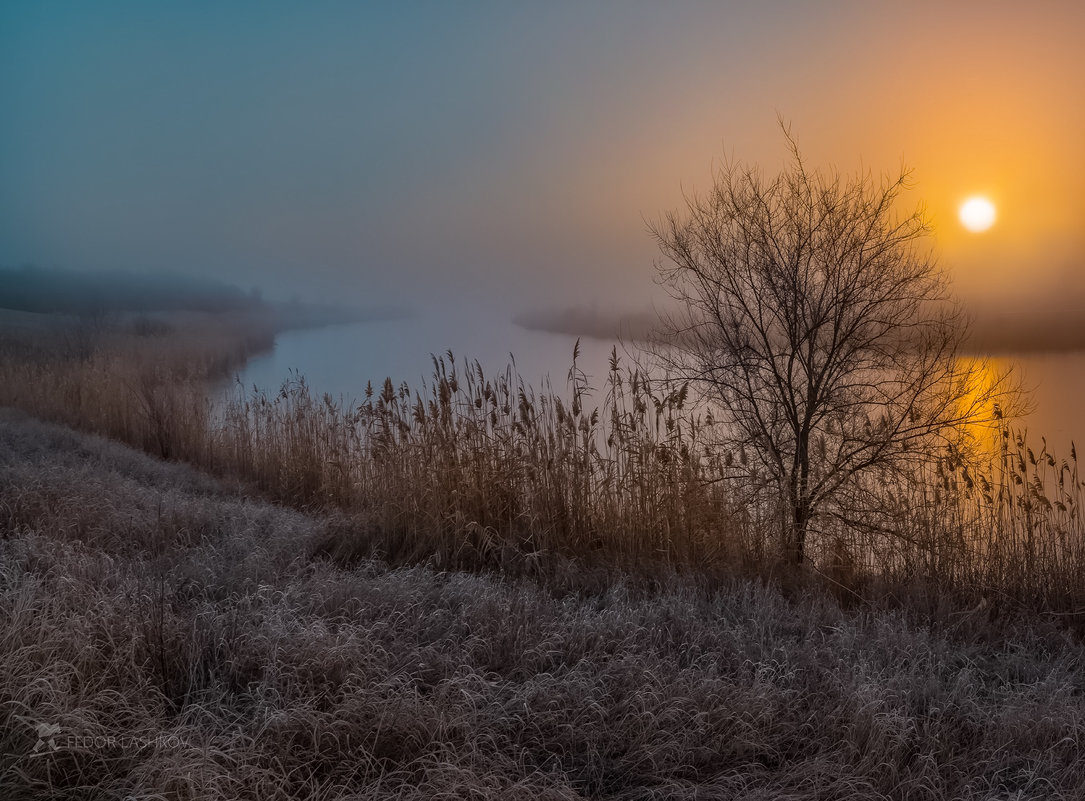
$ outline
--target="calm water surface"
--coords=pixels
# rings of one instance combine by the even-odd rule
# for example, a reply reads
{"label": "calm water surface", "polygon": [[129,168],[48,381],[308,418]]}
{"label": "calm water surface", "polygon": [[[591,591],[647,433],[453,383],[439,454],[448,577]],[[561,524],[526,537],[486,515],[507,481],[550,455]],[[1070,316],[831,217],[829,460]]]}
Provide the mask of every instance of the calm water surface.
{"label": "calm water surface", "polygon": [[[488,377],[504,371],[515,357],[516,370],[526,383],[538,387],[547,376],[555,390],[565,389],[577,337],[523,330],[514,324],[458,318],[452,315],[436,324],[430,319],[424,327],[415,319],[329,326],[324,328],[287,331],[277,337],[274,350],[251,359],[236,378],[247,390],[277,391],[293,370],[301,373],[315,393],[327,393],[348,403],[363,398],[367,380],[378,390],[387,376],[397,384],[404,380],[413,388],[419,388],[423,379],[429,382],[433,372],[432,354],[441,357],[451,350],[461,371],[466,359],[477,360]],[[591,375],[594,388],[603,385],[612,344],[586,338],[581,340],[578,368]]]}
{"label": "calm water surface", "polygon": [[[417,388],[432,375],[431,354],[443,355],[450,348],[461,365],[466,357],[479,361],[488,376],[504,370],[514,353],[518,372],[525,381],[537,387],[547,375],[556,391],[565,389],[576,337],[522,330],[513,323],[450,312],[442,320],[427,316],[424,326],[416,319],[342,325],[285,332],[278,337],[274,350],[251,360],[237,377],[246,390],[254,388],[274,393],[294,370],[304,376],[313,391],[350,403],[362,399],[367,381],[371,380],[377,389],[387,376]],[[1085,444],[1085,422],[1082,411],[1085,394],[1085,352],[999,356],[997,363],[1016,365],[1025,384],[1033,389],[1034,412],[1019,423],[1027,429],[1029,441],[1039,449],[1041,435],[1046,437],[1049,448],[1059,456],[1068,456],[1071,439]],[[593,387],[603,386],[612,343],[583,338],[578,366],[590,376]],[[236,381],[229,391],[238,389]]]}

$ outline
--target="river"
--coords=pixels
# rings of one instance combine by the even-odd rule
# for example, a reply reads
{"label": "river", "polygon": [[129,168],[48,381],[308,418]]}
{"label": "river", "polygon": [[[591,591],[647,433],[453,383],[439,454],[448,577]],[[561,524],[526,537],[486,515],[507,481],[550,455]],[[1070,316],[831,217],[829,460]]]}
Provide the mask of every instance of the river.
{"label": "river", "polygon": [[[275,392],[294,370],[304,376],[313,391],[349,403],[362,399],[367,381],[378,388],[387,376],[416,388],[432,374],[431,353],[439,356],[451,349],[460,365],[466,357],[479,362],[488,376],[504,370],[514,354],[518,374],[536,388],[547,375],[556,391],[565,389],[576,337],[525,330],[498,317],[487,319],[451,310],[438,320],[428,315],[424,326],[415,318],[285,331],[277,337],[274,349],[251,359],[237,377],[243,388]],[[1028,440],[1039,448],[1040,436],[1046,437],[1049,448],[1062,458],[1069,455],[1070,441],[1085,442],[1085,424],[1082,420],[1081,399],[1085,397],[1085,352],[1002,354],[993,359],[998,366],[1014,365],[1026,387],[1030,388],[1033,411],[1017,425],[1028,430]],[[612,343],[583,337],[578,365],[589,377],[591,385],[599,389],[605,380]]]}

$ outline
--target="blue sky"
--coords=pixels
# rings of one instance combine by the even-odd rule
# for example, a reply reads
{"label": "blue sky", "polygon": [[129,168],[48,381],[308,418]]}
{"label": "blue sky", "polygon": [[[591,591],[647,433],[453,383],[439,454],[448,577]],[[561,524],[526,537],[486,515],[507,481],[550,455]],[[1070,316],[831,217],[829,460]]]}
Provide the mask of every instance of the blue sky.
{"label": "blue sky", "polygon": [[[708,185],[713,164],[726,154],[775,168],[785,157],[775,115],[787,117],[810,160],[822,167],[896,169],[903,159],[917,169],[915,199],[926,203],[938,225],[938,249],[960,278],[962,290],[981,300],[1079,289],[1085,251],[1085,110],[1085,60],[1077,43],[1085,29],[1085,12],[1073,3],[998,4],[732,3],[95,3],[6,2],[0,10],[0,264],[190,272],[305,296],[422,306],[452,299],[506,313],[590,303],[631,309],[651,302],[654,249],[644,221],[680,204],[683,191]],[[956,202],[976,190],[998,198],[1001,224],[983,239],[964,234],[952,219]]]}

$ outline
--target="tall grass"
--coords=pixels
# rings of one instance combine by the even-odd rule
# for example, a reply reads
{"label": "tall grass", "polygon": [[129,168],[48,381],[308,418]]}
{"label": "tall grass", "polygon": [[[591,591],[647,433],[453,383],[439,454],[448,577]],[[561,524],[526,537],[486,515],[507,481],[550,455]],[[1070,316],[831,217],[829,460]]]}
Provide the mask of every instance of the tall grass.
{"label": "tall grass", "polygon": [[686,392],[659,388],[638,370],[623,370],[614,352],[601,408],[589,406],[590,394],[575,357],[566,398],[548,386],[539,391],[525,385],[511,368],[490,378],[476,361],[460,367],[452,355],[435,359],[432,380],[416,391],[387,379],[379,391],[367,386],[364,402],[347,409],[326,396],[317,400],[300,377],[288,382],[277,396],[241,395],[227,406],[213,448],[223,470],[251,476],[272,495],[302,506],[333,506],[350,510],[367,530],[360,537],[392,551],[433,555],[440,564],[504,564],[512,560],[528,564],[547,555],[584,556],[604,551],[609,559],[634,561],[650,558],[677,564],[724,560],[738,535],[731,498],[705,481],[706,468],[692,444],[700,421],[685,408]]}
{"label": "tall grass", "polygon": [[[352,406],[312,392],[302,376],[293,376],[275,395],[239,390],[218,409],[210,408],[205,386],[265,341],[266,331],[220,321],[214,326],[160,330],[143,325],[97,333],[91,345],[8,343],[0,360],[0,401],[246,481],[278,501],[305,509],[337,510],[339,522],[321,546],[343,565],[377,554],[402,564],[428,560],[441,567],[488,568],[531,574],[567,564],[712,572],[775,572],[779,514],[770,492],[749,493],[734,477],[746,454],[721,446],[723,427],[691,399],[688,388],[661,381],[613,354],[601,387],[590,388],[575,352],[565,388],[527,386],[511,366],[494,376],[449,354],[434,359],[432,377],[417,389],[387,380]],[[1022,604],[1069,613],[1085,608],[1085,533],[1079,512],[1082,486],[1074,448],[1068,460],[1057,459],[1044,442],[1038,452],[1003,419],[992,430],[994,446],[971,453],[952,447],[908,476],[871,476],[862,487],[862,500],[846,519],[819,518],[810,536],[810,569],[846,595],[864,596],[878,586],[911,586],[966,593],[989,604]]]}
{"label": "tall grass", "polygon": [[181,313],[155,316],[62,318],[50,324],[48,314],[40,324],[30,329],[0,329],[0,403],[29,411],[40,417],[114,438],[166,458],[178,458],[202,464],[208,459],[212,426],[207,382],[227,376],[253,354],[272,346],[274,330],[269,321],[257,315]]}

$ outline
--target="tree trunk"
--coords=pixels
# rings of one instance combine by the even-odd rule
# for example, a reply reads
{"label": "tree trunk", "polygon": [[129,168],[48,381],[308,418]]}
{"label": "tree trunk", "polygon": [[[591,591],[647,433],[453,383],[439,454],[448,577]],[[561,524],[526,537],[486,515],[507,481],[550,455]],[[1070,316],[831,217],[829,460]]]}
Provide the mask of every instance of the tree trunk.
{"label": "tree trunk", "polygon": [[809,460],[808,437],[804,430],[798,438],[793,471],[790,483],[791,518],[788,536],[786,557],[789,564],[796,567],[802,564],[805,558],[805,541],[809,522],[812,515],[812,508],[809,496]]}
{"label": "tree trunk", "polygon": [[805,541],[810,515],[809,504],[800,497],[795,500],[792,506],[792,516],[790,524],[787,560],[790,565],[797,567],[801,565],[805,558]]}

